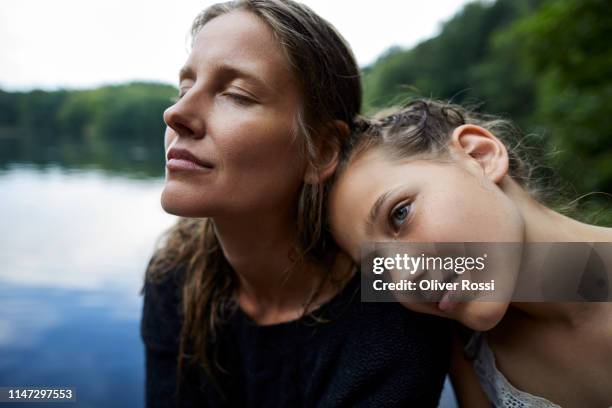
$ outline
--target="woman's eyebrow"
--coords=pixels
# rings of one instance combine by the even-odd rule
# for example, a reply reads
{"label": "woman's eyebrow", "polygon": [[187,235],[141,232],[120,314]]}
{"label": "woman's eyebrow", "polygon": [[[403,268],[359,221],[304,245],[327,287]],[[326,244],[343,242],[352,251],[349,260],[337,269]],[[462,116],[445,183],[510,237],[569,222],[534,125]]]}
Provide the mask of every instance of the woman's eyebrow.
{"label": "woman's eyebrow", "polygon": [[[255,74],[250,72],[246,69],[242,68],[226,63],[220,63],[212,66],[213,77],[218,76],[225,79],[232,78],[243,78],[257,86],[269,91],[274,89],[264,80]],[[193,79],[196,77],[195,72],[191,66],[183,66],[179,72],[179,81],[186,79]]]}
{"label": "woman's eyebrow", "polygon": [[195,78],[195,74],[193,70],[190,66],[183,66],[180,70],[178,75],[179,79],[179,82],[184,79],[191,79]]}
{"label": "woman's eyebrow", "polygon": [[213,72],[220,76],[224,78],[243,78],[252,83],[256,86],[263,88],[264,90],[271,91],[273,88],[262,78],[256,74],[247,69],[230,64],[226,62],[221,63],[217,64],[213,67]]}

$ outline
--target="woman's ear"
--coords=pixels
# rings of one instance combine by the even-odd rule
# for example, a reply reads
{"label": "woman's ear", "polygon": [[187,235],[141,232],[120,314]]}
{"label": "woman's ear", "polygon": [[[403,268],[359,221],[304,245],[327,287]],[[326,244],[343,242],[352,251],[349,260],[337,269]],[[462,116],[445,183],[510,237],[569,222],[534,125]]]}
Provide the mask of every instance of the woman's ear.
{"label": "woman's ear", "polygon": [[344,121],[338,120],[334,120],[324,131],[318,138],[320,141],[316,147],[317,151],[317,163],[308,163],[304,178],[304,181],[309,184],[315,184],[322,183],[334,174],[339,162],[341,143],[348,137],[349,131],[349,127]]}
{"label": "woman's ear", "polygon": [[478,165],[481,169],[486,177],[495,183],[498,184],[508,172],[509,166],[509,158],[507,150],[504,143],[483,127],[471,124],[467,124],[458,127],[454,130],[451,136],[451,145],[454,149],[462,158],[467,159]]}

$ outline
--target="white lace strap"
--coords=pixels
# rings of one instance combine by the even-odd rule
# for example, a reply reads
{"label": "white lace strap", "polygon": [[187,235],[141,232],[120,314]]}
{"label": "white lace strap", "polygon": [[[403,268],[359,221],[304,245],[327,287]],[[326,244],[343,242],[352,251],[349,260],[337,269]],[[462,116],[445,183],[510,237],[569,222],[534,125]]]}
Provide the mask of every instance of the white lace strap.
{"label": "white lace strap", "polygon": [[561,407],[544,398],[516,389],[497,368],[495,362],[495,357],[486,340],[484,333],[475,333],[467,344],[465,348],[466,355],[474,355],[473,365],[475,372],[478,377],[484,392],[495,407],[504,408],[561,408]]}

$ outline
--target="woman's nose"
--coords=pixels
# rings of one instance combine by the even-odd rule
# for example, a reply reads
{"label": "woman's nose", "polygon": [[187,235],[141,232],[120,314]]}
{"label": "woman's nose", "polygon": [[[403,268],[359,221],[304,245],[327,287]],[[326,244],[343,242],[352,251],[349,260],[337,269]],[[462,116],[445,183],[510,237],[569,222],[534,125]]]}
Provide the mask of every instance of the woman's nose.
{"label": "woman's nose", "polygon": [[163,118],[166,125],[175,131],[178,136],[184,137],[199,138],[203,137],[205,132],[203,119],[201,115],[197,115],[197,110],[192,106],[182,99],[181,99],[164,111]]}

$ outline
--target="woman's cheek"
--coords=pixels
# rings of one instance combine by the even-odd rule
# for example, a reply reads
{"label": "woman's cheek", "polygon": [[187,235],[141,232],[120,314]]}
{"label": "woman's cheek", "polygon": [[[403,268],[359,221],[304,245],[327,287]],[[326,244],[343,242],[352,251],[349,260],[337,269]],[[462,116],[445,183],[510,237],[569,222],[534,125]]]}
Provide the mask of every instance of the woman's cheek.
{"label": "woman's cheek", "polygon": [[172,143],[176,137],[176,135],[174,131],[168,126],[167,126],[165,131],[164,138],[164,150],[167,151],[169,147]]}

